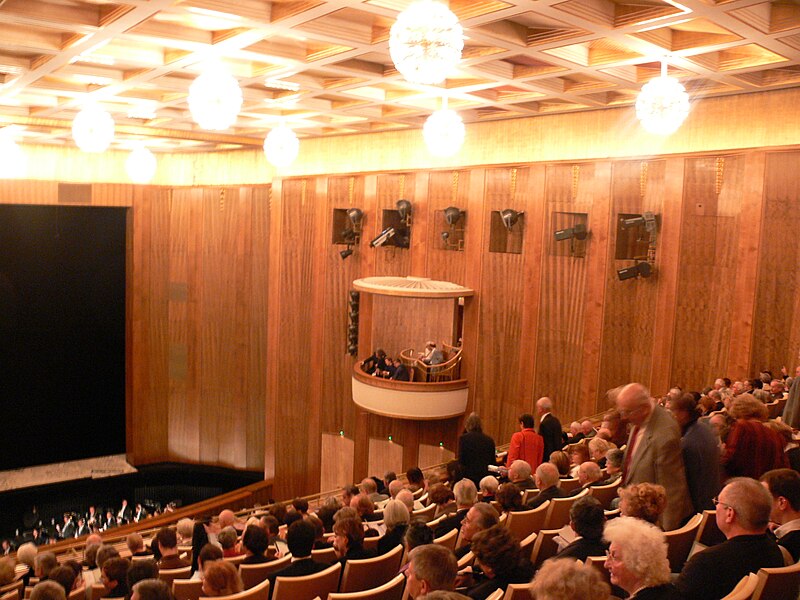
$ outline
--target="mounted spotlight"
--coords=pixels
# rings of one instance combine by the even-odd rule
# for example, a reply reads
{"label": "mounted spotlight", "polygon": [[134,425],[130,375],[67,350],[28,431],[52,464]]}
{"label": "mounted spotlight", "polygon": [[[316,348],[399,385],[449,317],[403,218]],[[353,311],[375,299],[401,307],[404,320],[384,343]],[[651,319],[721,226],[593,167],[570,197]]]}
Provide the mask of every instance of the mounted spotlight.
{"label": "mounted spotlight", "polygon": [[440,234],[443,242],[447,243],[450,236],[450,234],[448,231],[444,231]]}
{"label": "mounted spotlight", "polygon": [[403,224],[407,226],[410,224],[410,220],[412,211],[412,206],[411,202],[405,199],[401,199],[396,202],[396,209],[398,212],[401,220]]}
{"label": "mounted spotlight", "polygon": [[363,219],[363,211],[358,208],[351,208],[346,211],[347,216],[352,224],[354,231],[360,231],[362,219]]}
{"label": "mounted spotlight", "polygon": [[638,277],[647,278],[651,276],[652,272],[652,265],[648,262],[642,261],[633,266],[622,269],[617,271],[620,282],[629,279],[634,279]]}
{"label": "mounted spotlight", "polygon": [[519,219],[523,212],[510,209],[505,209],[500,212],[500,216],[504,226],[509,232],[516,225]]}
{"label": "mounted spotlight", "polygon": [[639,226],[645,225],[645,218],[642,216],[635,217],[622,220],[622,227],[627,229]]}
{"label": "mounted spotlight", "polygon": [[464,214],[464,211],[456,207],[452,206],[444,209],[444,216],[447,223],[449,226],[454,227]]}
{"label": "mounted spotlight", "polygon": [[370,246],[374,248],[382,246],[386,244],[388,240],[396,234],[396,230],[392,227],[388,227],[382,231],[370,242]]}
{"label": "mounted spotlight", "polygon": [[353,249],[349,246],[344,250],[340,251],[339,254],[342,259],[342,260],[346,259],[353,254]]}
{"label": "mounted spotlight", "polygon": [[574,227],[558,230],[553,233],[556,241],[570,240],[571,239],[584,240],[588,237],[588,232],[585,224],[581,223],[577,223]]}

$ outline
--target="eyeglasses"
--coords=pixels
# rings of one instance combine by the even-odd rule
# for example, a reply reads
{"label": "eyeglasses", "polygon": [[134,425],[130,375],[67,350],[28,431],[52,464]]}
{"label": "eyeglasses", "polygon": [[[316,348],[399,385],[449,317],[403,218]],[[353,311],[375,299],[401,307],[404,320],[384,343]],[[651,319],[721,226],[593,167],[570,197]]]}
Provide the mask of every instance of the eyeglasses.
{"label": "eyeglasses", "polygon": [[733,506],[727,503],[721,501],[718,496],[714,498],[713,498],[712,502],[714,503],[715,507],[720,504],[727,508],[731,509],[736,510]]}

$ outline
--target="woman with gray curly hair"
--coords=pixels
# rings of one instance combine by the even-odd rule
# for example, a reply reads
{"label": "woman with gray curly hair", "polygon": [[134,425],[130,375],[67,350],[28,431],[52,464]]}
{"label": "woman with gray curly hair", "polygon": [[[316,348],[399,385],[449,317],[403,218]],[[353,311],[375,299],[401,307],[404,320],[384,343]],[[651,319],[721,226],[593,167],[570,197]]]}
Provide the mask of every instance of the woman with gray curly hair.
{"label": "woman with gray curly hair", "polygon": [[582,563],[571,558],[553,558],[545,562],[537,573],[533,581],[533,596],[538,600],[573,600],[579,598],[583,600],[608,600],[610,596],[610,589],[607,583],[603,581],[598,570],[591,566]]}
{"label": "woman with gray curly hair", "polygon": [[603,536],[610,545],[605,564],[611,575],[611,583],[625,590],[629,595],[629,600],[678,600],[683,597],[670,582],[670,568],[667,556],[667,544],[665,534],[654,525],[633,517],[620,517],[607,522]]}

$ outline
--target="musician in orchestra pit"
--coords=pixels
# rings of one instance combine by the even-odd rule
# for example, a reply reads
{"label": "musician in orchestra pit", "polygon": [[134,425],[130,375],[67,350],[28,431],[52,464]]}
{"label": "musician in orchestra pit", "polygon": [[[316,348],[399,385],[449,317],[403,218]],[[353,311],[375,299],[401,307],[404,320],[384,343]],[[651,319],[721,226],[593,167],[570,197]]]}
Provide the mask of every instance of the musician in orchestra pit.
{"label": "musician in orchestra pit", "polygon": [[123,499],[122,502],[121,507],[117,513],[116,517],[118,525],[122,525],[131,522],[132,512],[130,508],[126,499]]}

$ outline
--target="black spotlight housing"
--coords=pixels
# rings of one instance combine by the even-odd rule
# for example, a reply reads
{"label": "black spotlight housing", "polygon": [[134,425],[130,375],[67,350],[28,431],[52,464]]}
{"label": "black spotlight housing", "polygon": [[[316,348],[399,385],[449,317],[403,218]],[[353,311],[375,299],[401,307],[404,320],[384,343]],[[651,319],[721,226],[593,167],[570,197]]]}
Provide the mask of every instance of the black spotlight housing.
{"label": "black spotlight housing", "polygon": [[618,270],[617,272],[619,280],[622,281],[630,279],[634,279],[638,277],[647,278],[652,275],[652,267],[649,262],[642,261],[633,266]]}
{"label": "black spotlight housing", "polygon": [[340,257],[344,260],[346,259],[353,254],[353,250],[349,245],[346,249],[339,252]]}
{"label": "black spotlight housing", "polygon": [[522,213],[511,209],[505,209],[500,212],[500,216],[503,224],[509,232],[519,220]]}

